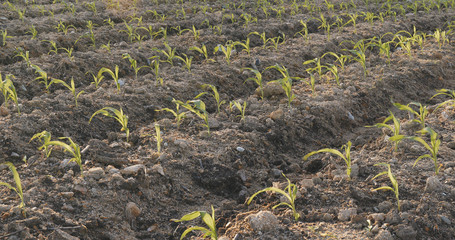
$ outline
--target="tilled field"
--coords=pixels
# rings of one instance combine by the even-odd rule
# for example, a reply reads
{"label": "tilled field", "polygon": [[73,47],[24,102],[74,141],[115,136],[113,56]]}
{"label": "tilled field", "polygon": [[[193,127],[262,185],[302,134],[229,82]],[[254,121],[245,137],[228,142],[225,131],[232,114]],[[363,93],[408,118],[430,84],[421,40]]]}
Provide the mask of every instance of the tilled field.
{"label": "tilled field", "polygon": [[[226,1],[142,0],[130,1],[38,0],[18,1],[8,0],[0,4],[0,64],[2,97],[0,101],[0,162],[10,162],[0,166],[0,193],[0,239],[179,239],[190,226],[211,227],[213,239],[455,239],[455,199],[455,19],[455,0],[389,1]],[[199,219],[180,222],[175,221],[194,211],[201,211],[207,222],[213,206],[215,227]],[[196,230],[186,235],[184,239],[203,239],[204,234]],[[14,165],[20,178],[20,189],[13,175]],[[247,203],[256,191],[275,187],[257,195]],[[304,160],[306,153],[324,149]],[[386,185],[390,189],[372,191]],[[290,204],[272,208],[281,202]]]}

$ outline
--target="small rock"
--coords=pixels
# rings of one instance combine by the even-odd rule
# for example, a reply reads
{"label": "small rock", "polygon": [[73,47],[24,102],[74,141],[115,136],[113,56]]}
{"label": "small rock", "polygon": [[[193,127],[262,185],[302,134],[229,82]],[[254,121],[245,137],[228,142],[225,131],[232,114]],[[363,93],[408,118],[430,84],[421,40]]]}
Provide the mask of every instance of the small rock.
{"label": "small rock", "polygon": [[371,214],[370,217],[376,222],[374,223],[379,223],[384,221],[385,219],[385,214],[383,213],[373,213],[375,214]]}
{"label": "small rock", "polygon": [[246,182],[247,179],[245,170],[242,169],[237,172],[237,173],[240,178],[242,181],[242,182]]}
{"label": "small rock", "polygon": [[236,150],[240,152],[244,152],[246,150],[244,148],[240,147],[236,147]]}
{"label": "small rock", "polygon": [[440,219],[446,224],[450,226],[451,226],[451,221],[448,217],[444,215],[440,215]]}
{"label": "small rock", "polygon": [[220,129],[221,125],[219,121],[215,118],[211,118],[211,117],[207,120],[209,121],[209,125],[211,130],[215,130]]}
{"label": "small rock", "polygon": [[49,235],[48,239],[51,240],[79,240],[79,238],[73,236],[67,233],[62,230],[58,229],[57,229]]}
{"label": "small rock", "polygon": [[282,171],[278,169],[274,168],[271,170],[271,172],[274,178],[278,178],[282,175]]}
{"label": "small rock", "polygon": [[383,201],[385,202],[381,202],[378,206],[379,213],[380,212],[385,213],[389,211],[393,206],[393,204],[389,201]]}
{"label": "small rock", "polygon": [[398,228],[395,232],[395,233],[399,238],[404,240],[411,239],[416,239],[417,235],[417,232],[410,226],[402,225],[402,224],[397,226]]}
{"label": "small rock", "polygon": [[250,225],[251,228],[256,232],[276,231],[279,227],[279,223],[277,218],[274,214],[269,211],[261,211],[256,214],[252,214],[247,217],[246,219]]}
{"label": "small rock", "polygon": [[134,175],[138,173],[139,171],[143,169],[145,172],[146,167],[142,164],[137,164],[125,168],[120,171],[122,174],[127,175]]}
{"label": "small rock", "polygon": [[77,164],[77,163],[68,158],[67,158],[63,160],[60,165],[61,168],[71,168],[78,165]]}
{"label": "small rock", "polygon": [[163,167],[159,164],[155,164],[152,168],[152,171],[156,172],[163,176],[165,175]]}
{"label": "small rock", "polygon": [[62,208],[61,209],[66,211],[69,212],[74,212],[75,208],[74,210],[74,207],[68,204],[63,204]]}
{"label": "small rock", "polygon": [[87,189],[84,187],[80,185],[76,185],[74,188],[74,191],[78,192],[84,195],[87,193]]}
{"label": "small rock", "polygon": [[425,192],[441,192],[444,190],[444,186],[443,185],[438,179],[436,176],[432,176],[427,179],[425,188]]}
{"label": "small rock", "polygon": [[350,220],[350,218],[356,215],[357,215],[357,209],[355,208],[350,208],[348,209],[343,209],[339,211],[338,215],[338,219],[341,221],[346,221]]}
{"label": "small rock", "polygon": [[401,222],[401,219],[400,215],[395,211],[393,210],[391,211],[387,214],[385,218],[385,222],[391,224],[396,224]]}
{"label": "small rock", "polygon": [[455,150],[455,141],[450,141],[452,142],[447,143],[447,147]]}
{"label": "small rock", "polygon": [[264,127],[263,126],[260,122],[258,118],[254,116],[245,116],[242,126],[242,129],[249,132],[255,130],[260,130]]}
{"label": "small rock", "polygon": [[69,199],[74,196],[74,192],[61,192],[60,195],[68,199]]}
{"label": "small rock", "polygon": [[305,188],[309,189],[314,187],[314,183],[312,179],[304,179],[300,181],[300,186],[304,187]]}
{"label": "small rock", "polygon": [[125,216],[127,219],[127,220],[131,221],[135,219],[141,214],[141,210],[138,207],[134,202],[128,202],[125,208]]}
{"label": "small rock", "polygon": [[326,222],[330,221],[334,218],[333,217],[332,215],[328,213],[325,213],[323,214],[321,219]]}
{"label": "small rock", "polygon": [[2,106],[0,106],[0,116],[4,117],[8,115],[9,115],[9,110],[6,108]]}
{"label": "small rock", "polygon": [[382,229],[374,239],[375,240],[392,240],[394,239],[391,233],[387,230],[383,229],[383,231]]}
{"label": "small rock", "polygon": [[[270,82],[263,86],[263,91],[264,97],[268,98],[274,96],[284,95],[286,93],[278,82]],[[257,96],[260,96],[260,89],[258,88],[255,93],[256,93]]]}
{"label": "small rock", "polygon": [[314,185],[318,185],[322,183],[322,179],[318,177],[313,177],[312,180],[314,184]]}
{"label": "small rock", "polygon": [[284,116],[284,111],[280,108],[274,111],[269,115],[270,119],[274,120],[272,121],[282,120]]}
{"label": "small rock", "polygon": [[97,180],[103,177],[104,177],[105,174],[103,168],[99,167],[96,167],[89,169],[86,175],[88,177],[89,177],[93,178]]}

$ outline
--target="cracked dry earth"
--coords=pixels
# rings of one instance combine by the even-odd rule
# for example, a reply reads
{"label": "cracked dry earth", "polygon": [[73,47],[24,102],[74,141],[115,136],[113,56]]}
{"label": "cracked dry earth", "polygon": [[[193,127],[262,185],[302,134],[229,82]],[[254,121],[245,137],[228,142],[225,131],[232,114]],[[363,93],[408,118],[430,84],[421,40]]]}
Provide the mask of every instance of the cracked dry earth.
{"label": "cracked dry earth", "polygon": [[[333,27],[329,37],[316,18],[323,14],[333,24],[339,16],[348,23],[347,13],[382,13],[384,1],[354,1],[344,9],[338,0],[331,11],[322,1],[151,1],[121,2],[118,8],[106,1],[95,1],[96,14],[88,1],[9,1],[16,9],[26,9],[23,19],[4,0],[0,8],[0,28],[10,36],[0,48],[0,71],[4,81],[9,73],[17,91],[20,115],[14,102],[0,99],[0,162],[9,161],[16,166],[22,185],[25,207],[21,210],[19,195],[6,187],[0,186],[0,239],[178,239],[189,226],[205,226],[201,220],[179,223],[173,221],[193,211],[210,211],[214,207],[218,239],[455,239],[455,136],[455,108],[452,104],[438,105],[450,98],[444,95],[431,98],[440,89],[455,89],[455,37],[450,35],[455,19],[454,9],[439,2],[438,8],[412,10],[406,7],[409,2],[393,1],[394,6],[405,5],[404,13],[369,22],[360,16],[356,25],[348,24],[342,28]],[[330,71],[315,75],[314,93],[309,83],[311,78],[302,62],[321,57],[324,53],[349,54],[357,41],[383,37],[389,42],[400,31],[414,32],[414,26],[418,34],[424,33],[428,36],[422,46],[413,45],[409,55],[393,42],[389,60],[374,45],[366,48],[366,77],[361,64],[347,60],[337,85]],[[415,101],[430,109],[425,124],[436,132],[441,143],[437,157],[440,170],[436,176],[432,159],[422,159],[413,167],[415,159],[428,152],[420,142],[404,139],[394,152],[391,131],[370,126],[381,122],[393,112],[401,124],[401,133],[407,136],[419,136],[419,125],[412,121],[412,115],[393,106],[392,102],[406,104]],[[200,98],[207,106],[210,135],[196,114],[188,112],[179,126],[170,112],[156,110],[164,108],[175,109],[174,99],[186,102],[205,90],[203,84],[215,85],[224,103],[217,114],[217,103],[209,93]],[[62,148],[54,147],[48,158],[39,148],[40,142],[31,138],[41,131],[51,132],[52,140],[68,136],[81,147],[83,179],[79,167]],[[288,184],[283,174],[297,187],[296,210],[301,216],[296,222],[289,207],[271,208],[285,199],[274,192],[261,193],[247,206],[246,201],[255,192],[271,186],[283,189]],[[180,56],[192,57],[191,73],[182,61],[160,62],[161,86],[152,67],[139,70],[136,76],[124,54],[129,54],[141,66],[153,65],[154,55],[165,61],[165,42]],[[61,84],[53,83],[47,91],[35,69],[16,54],[28,52],[30,62],[46,72],[51,79],[60,79],[68,83],[73,79],[77,93],[82,92],[76,106],[73,95]],[[351,179],[346,178],[346,162],[333,154],[319,153],[303,161],[304,154],[324,148],[340,149],[348,141],[352,142],[351,154],[352,166]],[[289,106],[285,92],[278,83],[268,83],[283,76],[268,66],[285,66],[290,76],[301,78],[292,82],[293,100]],[[392,191],[370,191],[381,186],[392,186],[386,176],[372,178],[386,169],[376,163],[389,163],[399,186],[400,212]],[[128,117],[129,140],[117,120],[99,114],[89,121],[93,113],[104,107],[121,108]],[[250,39],[250,55],[237,44],[228,64],[222,52],[213,53],[213,49],[229,41],[244,41]],[[120,91],[107,73],[98,87],[90,82],[102,67],[113,69],[118,66]],[[246,80],[255,74],[243,68],[253,68],[261,72],[264,83],[264,100],[255,82]],[[0,181],[15,185],[12,173],[5,164],[0,166]],[[431,36],[438,29],[447,31],[449,41],[441,45]],[[276,49],[270,41],[264,49],[262,39],[250,32],[264,33],[279,42]],[[231,101],[246,103],[245,117],[241,120],[239,109],[228,107]],[[161,151],[157,149],[155,124],[159,124],[162,138]],[[209,60],[189,47],[207,47]],[[325,65],[336,64],[336,58],[327,54],[320,62]],[[307,23],[309,40],[302,36],[300,19]],[[244,13],[257,17],[257,21],[245,25]],[[198,231],[188,234],[185,239],[204,239]],[[140,39],[130,39],[127,27],[134,28]],[[66,34],[56,28],[60,21],[70,28]],[[200,31],[198,40],[190,31],[179,32],[193,27]],[[257,7],[258,2],[270,10],[269,16]],[[35,40],[29,31],[33,24],[38,33]],[[89,20],[93,25],[93,41],[87,26]],[[50,40],[56,44],[57,50],[52,52]],[[149,35],[148,27],[159,33]],[[284,9],[281,15],[271,9]],[[430,141],[429,135],[421,136],[426,141]],[[167,28],[167,35],[158,32]]]}

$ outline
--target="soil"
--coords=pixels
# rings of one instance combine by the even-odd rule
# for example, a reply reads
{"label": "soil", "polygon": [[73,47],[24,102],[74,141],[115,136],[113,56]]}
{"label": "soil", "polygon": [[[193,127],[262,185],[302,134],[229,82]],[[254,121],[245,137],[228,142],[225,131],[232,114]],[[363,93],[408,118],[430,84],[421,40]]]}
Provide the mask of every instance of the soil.
{"label": "soil", "polygon": [[[447,31],[454,26],[455,10],[440,3],[427,11],[421,7],[415,12],[404,3],[405,13],[368,23],[360,12],[380,13],[382,2],[354,1],[357,8],[341,9],[338,1],[332,11],[321,1],[309,2],[318,8],[313,12],[301,6],[296,14],[291,1],[269,1],[269,17],[252,1],[151,1],[121,2],[118,8],[105,1],[95,1],[96,13],[90,9],[91,1],[13,1],[16,9],[26,9],[23,19],[6,4],[0,5],[0,29],[7,30],[6,44],[0,47],[0,70],[3,78],[12,73],[19,101],[20,115],[13,101],[0,100],[0,160],[15,164],[21,180],[26,208],[19,208],[20,198],[14,191],[4,187],[0,187],[0,239],[179,239],[184,230],[192,225],[206,226],[199,220],[180,223],[173,221],[193,211],[210,211],[214,207],[218,236],[236,239],[455,239],[455,201],[455,109],[453,104],[437,105],[450,99],[443,95],[431,98],[440,89],[455,89],[455,37],[449,34],[449,41],[441,46],[429,35],[422,47],[414,44],[409,57],[402,48],[392,43],[390,62],[374,46],[366,50],[366,77],[361,64],[348,60],[337,85],[330,72],[317,76],[314,94],[309,83],[310,77],[303,62],[321,57],[325,53],[347,54],[355,42],[402,31],[432,34],[438,29]],[[391,131],[369,126],[382,122],[392,111],[401,123],[403,134],[429,140],[428,135],[420,135],[409,114],[394,107],[392,102],[404,104],[419,102],[430,109],[425,125],[437,131],[441,144],[437,155],[441,168],[436,176],[432,160],[426,158],[413,165],[418,156],[429,153],[419,142],[406,139],[394,150]],[[83,178],[77,164],[68,162],[73,156],[54,146],[48,158],[41,149],[39,140],[29,140],[42,130],[51,133],[52,140],[69,136],[82,150]],[[178,126],[171,112],[157,111],[164,108],[175,109],[174,99],[186,102],[204,91],[209,92],[200,98],[207,106],[210,132],[202,125],[204,121],[195,114],[189,112]],[[271,83],[264,87],[265,97],[261,99],[257,84],[246,79],[254,76],[247,68],[255,68],[262,73],[264,84],[282,78],[279,71],[267,68],[276,64],[286,67],[290,76],[301,78],[293,81],[292,91],[296,96],[288,107],[288,99],[279,85]],[[296,222],[288,207],[271,208],[281,201],[279,194],[271,192],[261,193],[249,205],[245,203],[254,192],[273,186],[283,189],[288,184],[283,174],[298,187],[295,205],[300,217]],[[29,52],[30,62],[45,71],[50,79],[74,80],[76,93],[83,91],[76,104],[70,90],[55,82],[47,90],[32,67],[16,54]],[[352,179],[346,177],[346,164],[340,157],[327,153],[316,154],[307,160],[302,159],[307,153],[324,148],[341,149],[348,141],[352,142]],[[116,119],[97,114],[89,123],[92,114],[104,107],[121,108],[128,117],[129,140]],[[372,178],[385,169],[377,163],[389,163],[399,186],[400,212],[393,191],[371,191],[381,186],[392,186],[386,176]],[[331,24],[340,16],[346,23],[349,19],[345,13],[360,13],[355,28],[351,23],[340,29],[333,26],[329,37],[317,19],[322,12]],[[237,44],[228,64],[222,52],[213,53],[213,49],[230,41],[245,41],[248,36],[250,40],[250,55]],[[159,75],[164,80],[161,86],[152,68],[141,68],[137,75],[123,54],[129,54],[141,66],[153,65],[153,56],[160,56]],[[270,230],[253,228],[250,217],[261,211],[271,211],[278,221],[264,222]],[[98,87],[92,84],[94,75],[103,67],[113,69],[118,66],[120,92],[110,76],[105,74]],[[174,58],[173,65],[164,61],[165,42],[180,56],[192,57],[191,73],[180,60]],[[276,48],[269,41],[264,49],[262,38],[250,32],[266,33],[267,38],[286,37]],[[224,102],[218,112],[211,88],[202,88],[203,83],[215,86]],[[7,167],[2,167],[0,180],[15,186],[13,176]],[[244,120],[237,108],[230,109],[229,102],[234,100],[246,105]],[[207,46],[210,61],[188,47]],[[310,40],[296,34],[303,29],[300,20],[307,22]],[[126,25],[136,28],[141,40],[130,39]],[[158,153],[155,126],[158,122],[163,142]],[[146,30],[150,25],[154,31],[167,28],[166,38],[162,33],[152,37]],[[201,32],[197,40],[190,31],[178,32],[178,27],[191,30],[193,26]],[[258,21],[245,24],[244,13],[252,14]],[[335,57],[325,56],[321,62],[325,65],[335,63]],[[60,21],[70,28],[66,34],[56,28]],[[202,234],[193,231],[186,239],[203,239]],[[94,43],[87,27],[88,21],[93,23]],[[35,40],[29,31],[33,24],[38,33]],[[57,53],[53,52],[49,40],[56,43]],[[281,16],[273,9],[285,8]],[[392,40],[392,34],[382,39]]]}

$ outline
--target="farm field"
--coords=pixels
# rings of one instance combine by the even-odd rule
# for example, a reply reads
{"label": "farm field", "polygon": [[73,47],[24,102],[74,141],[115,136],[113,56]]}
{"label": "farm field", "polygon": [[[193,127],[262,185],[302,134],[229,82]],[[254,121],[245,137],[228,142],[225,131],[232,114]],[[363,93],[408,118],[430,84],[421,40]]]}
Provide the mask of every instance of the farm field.
{"label": "farm field", "polygon": [[0,214],[0,239],[264,239],[455,239],[455,4],[455,0],[377,1],[263,0],[92,0],[3,0],[0,5]]}

